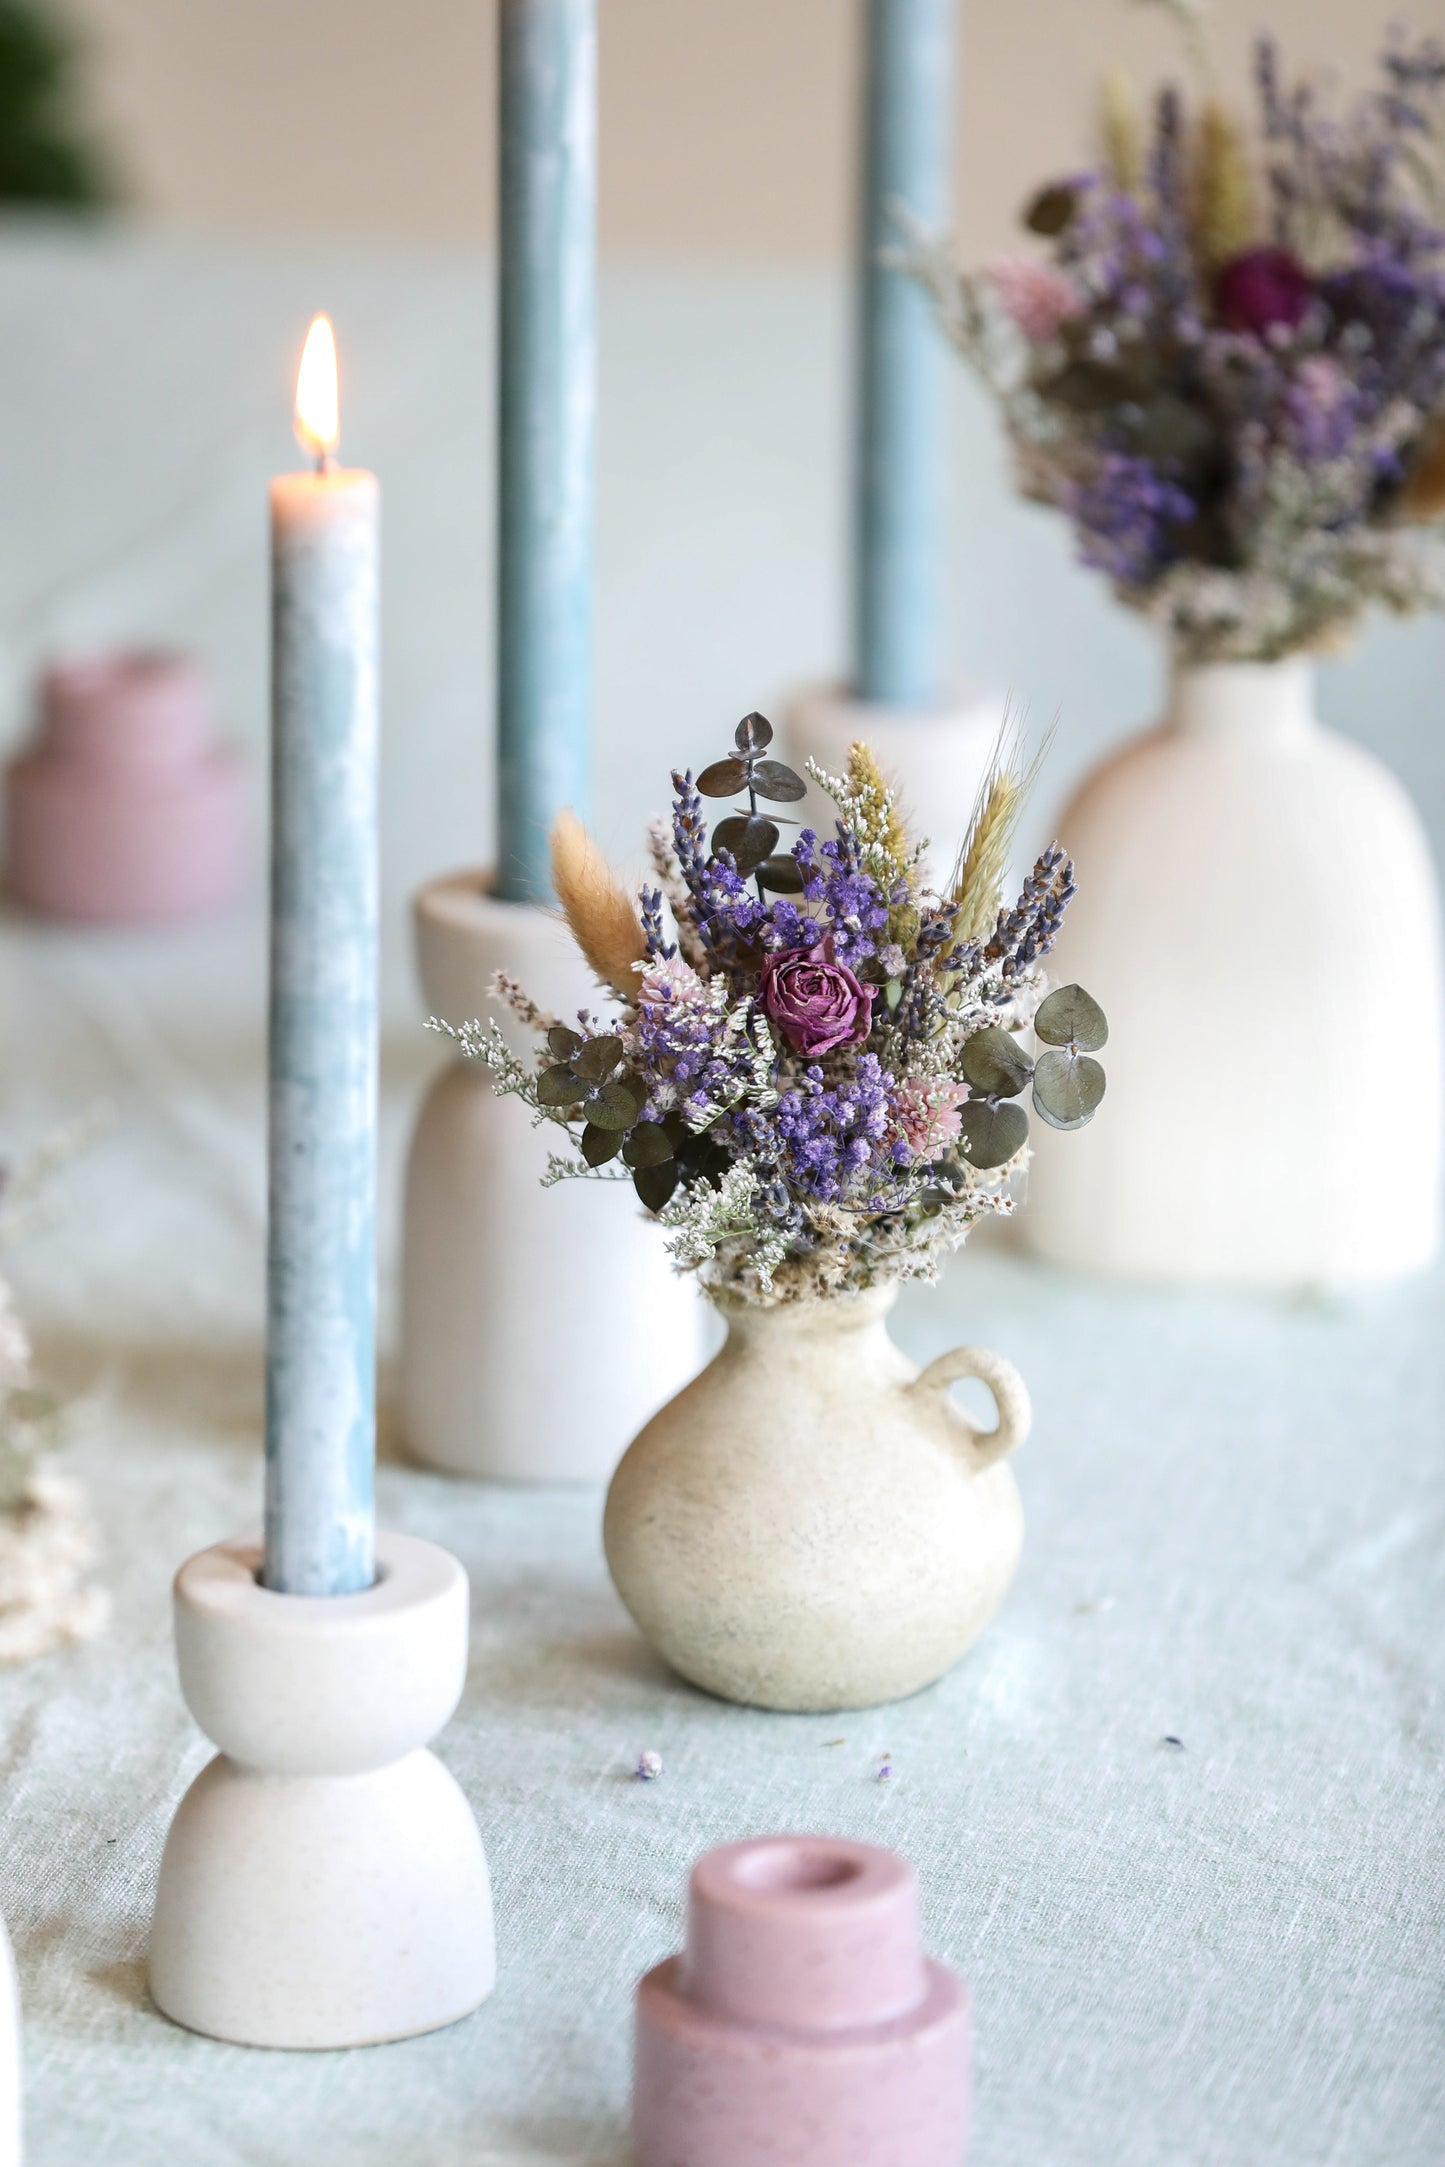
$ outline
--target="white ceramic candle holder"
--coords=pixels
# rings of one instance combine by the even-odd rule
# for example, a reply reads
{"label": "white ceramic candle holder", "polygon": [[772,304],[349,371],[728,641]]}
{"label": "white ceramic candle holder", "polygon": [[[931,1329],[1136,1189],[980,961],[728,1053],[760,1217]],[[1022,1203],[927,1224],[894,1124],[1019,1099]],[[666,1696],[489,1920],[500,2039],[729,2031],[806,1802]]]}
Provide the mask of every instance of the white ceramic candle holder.
{"label": "white ceramic candle holder", "polygon": [[[694,1375],[703,1358],[707,1307],[671,1267],[662,1236],[626,1187],[584,1180],[540,1187],[549,1154],[567,1146],[551,1123],[536,1128],[520,1101],[495,1095],[486,1069],[458,1058],[439,1073],[420,1111],[407,1171],[402,1272],[401,1397],[404,1441],[414,1458],[451,1472],[521,1482],[605,1481],[637,1428]],[[439,880],[421,891],[414,905],[418,963],[430,1013],[452,1023],[496,1017],[516,1051],[530,1063],[536,1041],[488,997],[497,970],[516,977],[542,1006],[570,1021],[579,1007],[604,1004],[558,914],[491,898],[479,871]]]}
{"label": "white ceramic candle holder", "polygon": [[[902,809],[912,832],[930,838],[926,863],[935,880],[946,879],[967,831],[972,809],[1004,722],[1006,705],[1003,694],[970,688],[935,709],[901,708],[859,699],[835,685],[805,689],[788,705],[782,728],[786,756],[801,771],[811,757],[832,775],[844,772],[849,745],[861,739],[871,746],[886,777],[900,787]],[[825,814],[824,837],[832,835],[831,816]],[[820,817],[816,803],[809,808],[810,817]]]}
{"label": "white ceramic candle holder", "polygon": [[300,2050],[360,2046],[414,2035],[457,2021],[488,1996],[496,1978],[489,1876],[477,1826],[457,1783],[425,1746],[454,1712],[466,1675],[468,1580],[449,1553],[409,1535],[378,1534],[376,1583],[364,1592],[328,1597],[282,1596],[259,1585],[260,1545],[234,1540],[203,1551],[183,1565],[175,1582],[175,1626],[182,1691],[198,1723],[221,1750],[189,1788],[173,1821],[161,1864],[150,1955],[150,1993],[162,2012],[193,2031],[240,2044]]}
{"label": "white ceramic candle holder", "polygon": [[11,1948],[4,1922],[0,1918],[0,2167],[22,2167],[22,2101],[20,2042],[20,2010],[18,1984]]}
{"label": "white ceramic candle holder", "polygon": [[[1268,664],[1229,663],[1177,670],[1167,722],[1116,751],[1084,780],[1055,827],[1077,865],[1079,888],[1048,970],[1054,982],[1079,981],[1109,1016],[1108,1093],[1094,1123],[1063,1137],[1036,1123],[1023,1236],[1037,1254],[1067,1266],[1150,1279],[1277,1287],[1387,1280],[1424,1266],[1441,1239],[1442,997],[1439,906],[1428,843],[1401,783],[1368,751],[1318,724],[1307,657]],[[1374,1039],[1389,1048],[1384,1086],[1376,1095],[1363,1048]]]}

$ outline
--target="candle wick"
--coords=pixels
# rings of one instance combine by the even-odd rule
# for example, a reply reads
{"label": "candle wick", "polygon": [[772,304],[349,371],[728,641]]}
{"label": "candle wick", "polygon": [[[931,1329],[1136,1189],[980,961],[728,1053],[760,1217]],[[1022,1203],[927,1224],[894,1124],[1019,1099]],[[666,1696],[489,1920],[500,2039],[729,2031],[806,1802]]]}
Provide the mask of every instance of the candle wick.
{"label": "candle wick", "polygon": [[325,475],[333,469],[335,462],[333,453],[328,449],[323,448],[315,455],[315,472],[319,475]]}

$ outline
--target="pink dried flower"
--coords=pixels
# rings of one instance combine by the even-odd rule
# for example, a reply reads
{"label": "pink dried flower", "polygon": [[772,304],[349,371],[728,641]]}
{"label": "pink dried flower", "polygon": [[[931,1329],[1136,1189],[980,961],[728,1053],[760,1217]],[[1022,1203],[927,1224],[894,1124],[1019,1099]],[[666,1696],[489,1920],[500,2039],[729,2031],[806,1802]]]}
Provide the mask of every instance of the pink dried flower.
{"label": "pink dried flower", "polygon": [[1084,299],[1069,277],[1056,267],[1025,256],[1012,255],[995,258],[988,266],[988,275],[1008,316],[1031,343],[1043,343],[1055,337],[1063,324],[1076,319],[1084,312]]}
{"label": "pink dried flower", "polygon": [[959,1137],[961,1126],[961,1107],[970,1094],[966,1085],[948,1078],[906,1078],[896,1086],[894,1110],[897,1121],[915,1156],[925,1160],[935,1156],[947,1145]]}

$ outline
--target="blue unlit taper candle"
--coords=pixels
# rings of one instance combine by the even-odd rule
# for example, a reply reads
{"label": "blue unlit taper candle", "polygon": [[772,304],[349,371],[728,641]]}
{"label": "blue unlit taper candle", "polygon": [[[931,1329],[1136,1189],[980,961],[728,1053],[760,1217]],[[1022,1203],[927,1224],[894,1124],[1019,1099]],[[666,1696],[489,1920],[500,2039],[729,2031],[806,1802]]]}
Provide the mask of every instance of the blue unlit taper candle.
{"label": "blue unlit taper candle", "polygon": [[297,390],[297,434],[317,460],[316,471],[281,475],[272,482],[272,818],[265,1586],[294,1595],[334,1595],[369,1587],[374,1579],[374,1458],[379,490],[373,474],[331,464],[337,433],[334,346],[328,321],[319,317],[308,339]]}
{"label": "blue unlit taper candle", "polygon": [[549,835],[556,812],[565,805],[585,816],[591,783],[593,526],[595,367],[596,0],[500,0],[500,134],[498,752],[497,894],[525,903],[550,898]]}
{"label": "blue unlit taper candle", "polygon": [[902,241],[898,211],[937,234],[949,221],[954,80],[954,0],[868,0],[864,197],[862,209],[861,334],[856,524],[855,691],[865,699],[901,706],[928,706],[940,699],[941,683],[941,580],[946,443],[946,357],[927,294],[915,280],[879,259]]}

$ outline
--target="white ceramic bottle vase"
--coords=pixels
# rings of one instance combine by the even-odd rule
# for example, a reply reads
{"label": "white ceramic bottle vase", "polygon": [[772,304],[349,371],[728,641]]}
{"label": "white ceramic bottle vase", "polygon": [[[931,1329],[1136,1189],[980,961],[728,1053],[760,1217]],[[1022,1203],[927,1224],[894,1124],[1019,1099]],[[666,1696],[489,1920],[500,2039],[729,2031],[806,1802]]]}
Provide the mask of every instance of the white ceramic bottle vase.
{"label": "white ceramic bottle vase", "polygon": [[1024,1233],[1035,1254],[1066,1265],[1155,1279],[1277,1287],[1386,1280],[1425,1265],[1439,1244],[1442,1110],[1440,916],[1434,872],[1420,820],[1400,783],[1372,754],[1318,724],[1307,658],[1177,668],[1165,725],[1127,744],[1087,778],[1057,822],[1080,881],[1049,975],[1085,984],[1109,1015],[1108,1094],[1093,1124],[1063,1137],[1037,1124]]}
{"label": "white ceramic bottle vase", "polygon": [[496,1976],[491,1901],[484,1850],[469,1806],[452,1776],[426,1747],[454,1711],[466,1677],[469,1587],[461,1565],[435,1544],[381,1531],[374,1586],[354,1594],[298,1598],[259,1585],[260,1545],[223,1542],[190,1559],[175,1580],[175,1629],[182,1690],[194,1717],[221,1750],[190,1786],[173,1820],[160,1866],[150,1954],[151,1997],[168,2017],[207,2036],[253,2046],[314,2050],[374,2044],[435,2029],[465,2015],[490,1994]]}
{"label": "white ceramic bottle vase", "polygon": [[22,2167],[22,2097],[20,2043],[20,2009],[18,1983],[11,1947],[4,1923],[0,1918],[0,2167]]}
{"label": "white ceramic bottle vase", "polygon": [[[694,1374],[703,1356],[706,1306],[671,1267],[662,1236],[626,1186],[579,1180],[541,1187],[549,1153],[566,1149],[566,1140],[551,1123],[537,1128],[519,1100],[496,1096],[485,1068],[457,1058],[439,1072],[421,1108],[407,1170],[402,1271],[401,1396],[404,1441],[415,1459],[456,1473],[522,1482],[604,1481],[638,1426]],[[414,906],[418,964],[429,1012],[452,1023],[496,1017],[518,1054],[530,1064],[537,1041],[487,994],[498,969],[516,978],[542,1006],[572,1022],[579,1007],[605,1006],[558,914],[489,897],[480,872],[439,880],[421,891]]]}
{"label": "white ceramic bottle vase", "polygon": [[[898,787],[900,807],[912,835],[928,838],[927,869],[939,884],[947,879],[966,834],[975,800],[1004,725],[1007,705],[1002,695],[982,689],[962,691],[949,703],[928,709],[905,708],[859,699],[838,687],[820,686],[798,693],[787,709],[782,729],[785,755],[802,774],[810,757],[832,775],[844,772],[849,747],[859,740],[869,743],[886,778]],[[803,812],[825,839],[832,836],[835,813],[814,784]]]}

